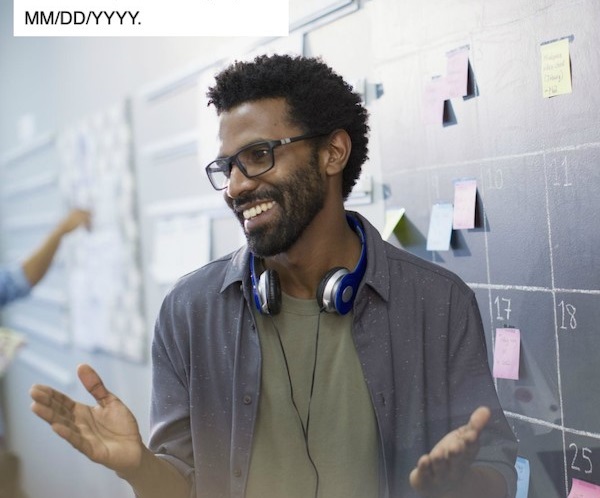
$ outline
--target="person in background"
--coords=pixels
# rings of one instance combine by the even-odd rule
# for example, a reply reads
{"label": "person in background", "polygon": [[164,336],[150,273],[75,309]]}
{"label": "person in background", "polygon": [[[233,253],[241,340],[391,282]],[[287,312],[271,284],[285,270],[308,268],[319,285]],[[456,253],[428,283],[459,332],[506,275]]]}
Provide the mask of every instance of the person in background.
{"label": "person in background", "polygon": [[[90,212],[86,210],[73,209],[58,223],[35,250],[27,256],[22,263],[0,267],[0,307],[28,295],[33,287],[42,279],[47,272],[59,247],[64,235],[83,225],[90,229]],[[0,402],[0,498],[13,498],[24,497],[19,485],[20,463],[17,456],[5,448],[2,407]]]}
{"label": "person in background", "polygon": [[220,191],[244,230],[247,245],[181,278],[165,298],[156,323],[152,354],[153,382],[150,441],[145,447],[134,415],[88,364],[78,366],[78,377],[97,403],[93,407],[79,402],[48,386],[36,385],[31,388],[32,410],[58,434],[90,459],[109,468],[128,481],[139,498],[378,498],[513,498],[516,491],[516,441],[502,411],[488,365],[483,327],[474,293],[457,275],[388,244],[363,216],[345,209],[344,203],[358,178],[367,155],[368,133],[367,112],[354,90],[320,59],[274,55],[236,63],[221,71],[207,94],[220,119],[218,157],[205,168],[212,186]]}
{"label": "person in background", "polygon": [[59,222],[43,241],[22,263],[9,266],[0,266],[0,307],[20,298],[25,297],[38,282],[43,278],[50,266],[59,247],[63,236],[80,226],[85,225],[89,230],[90,222],[90,212],[82,209],[73,209]]}

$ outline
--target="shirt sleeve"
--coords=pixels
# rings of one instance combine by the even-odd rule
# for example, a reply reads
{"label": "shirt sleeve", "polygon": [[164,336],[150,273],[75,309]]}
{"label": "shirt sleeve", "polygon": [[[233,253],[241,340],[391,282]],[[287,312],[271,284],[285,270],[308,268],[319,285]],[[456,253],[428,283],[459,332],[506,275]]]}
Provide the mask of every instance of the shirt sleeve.
{"label": "shirt sleeve", "polygon": [[0,268],[0,306],[3,306],[19,298],[26,296],[31,290],[31,285],[25,275],[23,268],[19,265],[13,265],[15,266],[4,267]]}
{"label": "shirt sleeve", "polygon": [[515,463],[517,451],[517,442],[499,402],[488,362],[484,331],[478,306],[474,296],[473,296],[457,329],[462,332],[457,335],[458,340],[453,343],[450,354],[452,362],[450,386],[453,390],[453,418],[465,420],[477,406],[484,405],[490,407],[492,418],[482,433],[480,440],[480,449],[474,465],[491,466],[504,477],[508,489],[507,497],[514,497],[516,492],[516,476]]}
{"label": "shirt sleeve", "polygon": [[169,302],[169,296],[167,296],[157,319],[152,347],[152,396],[150,420],[151,428],[149,447],[158,457],[165,460],[175,467],[186,479],[190,484],[190,489],[194,489],[194,458],[192,445],[189,406],[189,388],[186,371],[185,353],[180,349],[180,345],[175,338],[177,334],[176,314]]}

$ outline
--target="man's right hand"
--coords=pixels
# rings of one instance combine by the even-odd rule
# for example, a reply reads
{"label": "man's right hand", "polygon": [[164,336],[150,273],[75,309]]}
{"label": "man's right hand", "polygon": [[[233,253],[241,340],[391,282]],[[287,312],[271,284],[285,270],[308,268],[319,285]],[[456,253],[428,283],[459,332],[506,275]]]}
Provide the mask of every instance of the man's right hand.
{"label": "man's right hand", "polygon": [[55,433],[67,441],[74,447],[93,461],[101,464],[121,474],[136,471],[141,464],[144,447],[137,422],[131,411],[117,397],[107,390],[98,374],[88,365],[80,365],[77,370],[77,375],[86,389],[95,399],[97,403],[95,406],[88,406],[74,401],[64,394],[48,386],[34,385],[29,392],[33,400],[31,408],[35,414],[50,424]]}

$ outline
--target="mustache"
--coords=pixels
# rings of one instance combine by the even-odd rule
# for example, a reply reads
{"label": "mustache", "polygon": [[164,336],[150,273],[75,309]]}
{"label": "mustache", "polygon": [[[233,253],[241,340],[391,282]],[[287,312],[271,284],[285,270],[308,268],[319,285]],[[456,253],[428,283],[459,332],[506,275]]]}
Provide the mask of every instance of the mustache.
{"label": "mustache", "polygon": [[281,205],[283,200],[283,194],[277,189],[271,188],[257,192],[253,192],[242,194],[234,199],[228,199],[228,203],[231,208],[237,211],[241,206],[253,203],[267,199],[271,200]]}

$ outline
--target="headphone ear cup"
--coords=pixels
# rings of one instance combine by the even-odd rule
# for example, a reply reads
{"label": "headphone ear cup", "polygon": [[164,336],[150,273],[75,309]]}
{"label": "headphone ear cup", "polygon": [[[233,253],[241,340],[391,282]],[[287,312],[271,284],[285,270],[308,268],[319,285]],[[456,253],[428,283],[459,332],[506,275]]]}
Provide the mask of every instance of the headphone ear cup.
{"label": "headphone ear cup", "polygon": [[349,269],[342,267],[335,267],[327,272],[319,284],[316,295],[317,302],[320,309],[329,312],[333,312],[337,311],[335,303],[335,299],[338,285],[342,278],[349,273]]}
{"label": "headphone ear cup", "polygon": [[261,276],[259,286],[262,286],[264,281],[264,296],[266,300],[265,306],[263,306],[263,312],[269,315],[277,315],[281,309],[281,290],[280,281],[277,271],[268,268]]}

